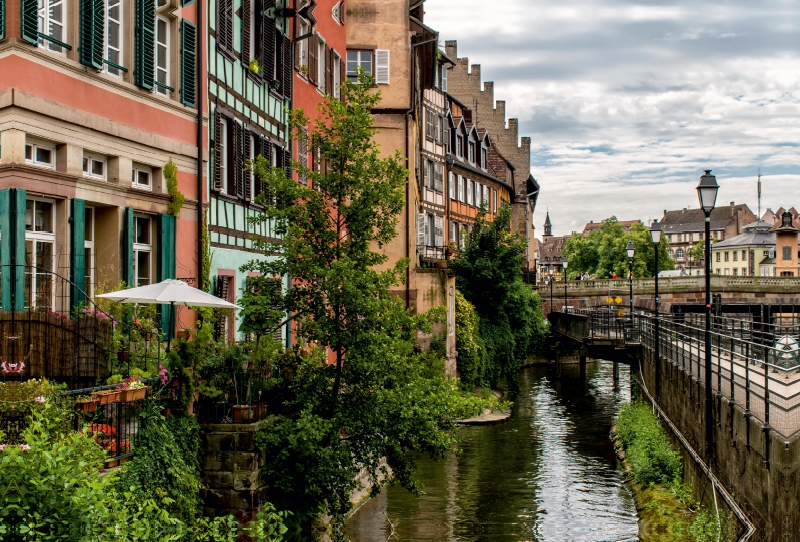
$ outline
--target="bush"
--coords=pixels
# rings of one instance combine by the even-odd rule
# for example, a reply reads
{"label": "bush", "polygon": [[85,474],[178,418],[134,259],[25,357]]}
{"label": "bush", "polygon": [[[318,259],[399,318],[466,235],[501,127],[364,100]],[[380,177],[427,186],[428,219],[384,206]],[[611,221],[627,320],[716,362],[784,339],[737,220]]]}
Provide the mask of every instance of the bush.
{"label": "bush", "polygon": [[473,305],[466,300],[461,292],[456,290],[455,299],[456,349],[458,353],[457,368],[462,384],[469,388],[483,386],[486,360],[486,353],[484,343],[480,335],[480,322]]}
{"label": "bush", "polygon": [[622,405],[620,412],[617,418],[617,434],[629,460],[634,478],[639,484],[646,486],[655,483],[670,485],[681,480],[682,472],[681,459],[679,453],[673,448],[669,438],[648,405],[641,403],[627,403]]}

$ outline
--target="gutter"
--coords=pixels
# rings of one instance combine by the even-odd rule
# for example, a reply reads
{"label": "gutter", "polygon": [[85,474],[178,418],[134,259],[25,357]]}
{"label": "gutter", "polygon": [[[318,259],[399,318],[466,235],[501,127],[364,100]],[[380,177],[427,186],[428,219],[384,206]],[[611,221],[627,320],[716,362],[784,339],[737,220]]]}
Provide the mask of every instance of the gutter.
{"label": "gutter", "polygon": [[196,166],[197,172],[197,248],[198,261],[197,268],[198,275],[197,279],[200,289],[205,291],[203,282],[204,270],[203,254],[204,250],[203,237],[203,217],[204,213],[203,204],[205,193],[203,159],[203,154],[205,143],[203,136],[203,119],[204,105],[203,90],[206,84],[208,75],[203,69],[203,51],[207,32],[203,25],[203,5],[205,0],[197,0],[197,29],[204,29],[198,37],[197,72],[197,162]]}

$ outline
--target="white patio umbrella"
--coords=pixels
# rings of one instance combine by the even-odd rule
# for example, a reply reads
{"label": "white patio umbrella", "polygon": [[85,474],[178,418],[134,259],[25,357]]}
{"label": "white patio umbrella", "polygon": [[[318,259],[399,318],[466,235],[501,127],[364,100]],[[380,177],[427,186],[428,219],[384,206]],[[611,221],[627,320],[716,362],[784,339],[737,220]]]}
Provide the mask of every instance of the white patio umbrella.
{"label": "white patio umbrella", "polygon": [[[155,284],[98,295],[97,297],[128,304],[166,304],[174,306],[178,305],[196,307],[230,308],[235,309],[241,308],[234,304],[193,287],[182,281],[173,279],[168,279]],[[171,335],[170,333],[167,348],[169,352],[171,344]]]}

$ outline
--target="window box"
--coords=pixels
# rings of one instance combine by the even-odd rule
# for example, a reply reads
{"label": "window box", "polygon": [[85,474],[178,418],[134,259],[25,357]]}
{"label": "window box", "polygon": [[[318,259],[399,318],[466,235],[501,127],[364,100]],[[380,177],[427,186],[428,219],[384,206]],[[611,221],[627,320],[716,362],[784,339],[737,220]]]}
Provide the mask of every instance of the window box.
{"label": "window box", "polygon": [[121,402],[131,402],[139,400],[144,399],[146,395],[148,387],[147,386],[135,389],[123,389],[121,395]]}
{"label": "window box", "polygon": [[95,392],[94,394],[98,399],[100,405],[110,404],[120,402],[122,390],[112,389],[114,390],[107,390]]}

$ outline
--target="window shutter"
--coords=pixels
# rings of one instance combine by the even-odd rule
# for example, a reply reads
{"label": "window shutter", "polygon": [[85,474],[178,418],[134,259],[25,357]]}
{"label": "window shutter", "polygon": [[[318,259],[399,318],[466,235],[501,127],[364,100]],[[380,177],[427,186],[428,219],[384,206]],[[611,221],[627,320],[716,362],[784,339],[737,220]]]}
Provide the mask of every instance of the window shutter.
{"label": "window shutter", "polygon": [[[303,132],[297,141],[297,160],[300,167],[308,167],[308,142],[306,138],[307,135],[304,129]],[[307,176],[298,170],[298,181],[303,184],[308,184]]]}
{"label": "window shutter", "polygon": [[[176,279],[176,217],[171,215],[164,214],[160,214],[158,232],[159,233],[157,259],[157,266],[158,280]],[[174,307],[169,305],[160,305],[159,308],[161,327],[163,334],[163,340],[173,339],[175,326]]]}
{"label": "window shutter", "polygon": [[427,215],[423,213],[419,213],[417,223],[417,249],[420,253],[424,252],[425,242],[426,241],[425,232],[427,221]]}
{"label": "window shutter", "polygon": [[[340,86],[346,80],[347,76],[347,70],[345,61],[343,58],[339,60],[340,68]],[[344,94],[340,89],[339,94],[340,101],[344,101]]]}
{"label": "window shutter", "polygon": [[153,90],[154,76],[155,8],[155,0],[135,0],[135,60],[134,77],[136,85],[147,90]]}
{"label": "window shutter", "polygon": [[[249,130],[245,129],[243,133],[243,157],[244,167],[248,166],[247,162],[250,160],[252,148],[252,141],[253,137],[251,132]],[[252,184],[251,177],[253,176],[252,172],[246,171],[243,174],[243,185],[244,183],[243,196],[246,201],[252,201]]]}
{"label": "window shutter", "polygon": [[103,69],[105,13],[105,0],[80,0],[80,35],[79,60],[81,64],[99,70]]}
{"label": "window shutter", "polygon": [[0,0],[0,40],[5,39],[5,0]]}
{"label": "window shutter", "polygon": [[26,262],[25,236],[26,222],[26,190],[12,188],[0,191],[0,264],[7,266],[0,275],[0,305],[4,311],[22,311],[25,304],[25,271],[24,266]]}
{"label": "window shutter", "polygon": [[214,115],[214,160],[213,183],[214,190],[219,191],[223,189],[223,181],[221,173],[222,154],[220,144],[222,137],[222,116],[218,108]]}
{"label": "window shutter", "polygon": [[244,169],[243,140],[244,138],[243,127],[240,123],[233,121],[234,130],[233,147],[230,152],[233,157],[233,169],[235,196],[238,198],[244,198]]}
{"label": "window shutter", "polygon": [[38,0],[20,0],[21,16],[21,35],[22,39],[34,45],[38,45]]}
{"label": "window shutter", "polygon": [[292,160],[291,153],[288,148],[282,149],[283,161],[283,166],[286,172],[287,179],[292,179]]}
{"label": "window shutter", "polygon": [[263,79],[268,83],[272,82],[275,78],[275,70],[276,52],[275,48],[276,42],[276,30],[275,21],[263,14],[264,10],[274,7],[275,0],[264,0],[262,3],[262,13],[260,21],[261,25],[260,39],[261,47],[261,56],[260,60],[261,68],[260,72]]}
{"label": "window shutter", "polygon": [[435,216],[435,246],[440,247],[444,247],[444,218],[441,216]]}
{"label": "window shutter", "polygon": [[197,87],[196,68],[196,57],[197,37],[196,26],[182,18],[180,27],[181,37],[181,103],[191,107],[196,107],[196,91]]}
{"label": "window shutter", "polygon": [[376,84],[390,84],[390,50],[375,50],[376,74]]}
{"label": "window shutter", "polygon": [[448,176],[448,195],[450,199],[454,199],[454,189],[455,191],[454,175],[451,171]]}
{"label": "window shutter", "polygon": [[318,39],[315,34],[308,39],[309,60],[308,69],[308,77],[309,81],[315,84],[317,83],[318,67],[317,57],[318,53]]}
{"label": "window shutter", "polygon": [[283,42],[282,51],[282,69],[283,73],[278,75],[282,78],[281,88],[286,99],[291,99],[292,95],[293,81],[293,73],[291,63],[291,39],[287,36],[283,35],[282,38]]}
{"label": "window shutter", "polygon": [[80,199],[71,199],[70,203],[71,215],[70,220],[71,224],[70,233],[70,279],[72,283],[71,292],[71,305],[73,308],[85,302],[85,278],[86,274],[85,263],[85,201]]}
{"label": "window shutter", "polygon": [[434,180],[434,185],[435,183],[434,189],[442,194],[444,190],[443,183],[443,167],[441,163],[435,163],[434,166],[435,175]]}
{"label": "window shutter", "polygon": [[333,66],[334,58],[332,49],[330,49],[326,44],[325,49],[326,56],[325,69],[326,80],[325,83],[325,92],[329,94],[334,94],[334,86],[333,75],[334,71]]}
{"label": "window shutter", "polygon": [[251,33],[252,29],[251,12],[251,2],[255,2],[258,0],[242,0],[241,11],[241,59],[246,68],[253,57],[251,55]]}
{"label": "window shutter", "polygon": [[134,257],[133,244],[135,232],[134,231],[134,212],[132,208],[126,207],[123,213],[122,244],[122,280],[129,286],[134,286],[135,277],[134,276]]}
{"label": "window shutter", "polygon": [[217,0],[217,19],[216,36],[217,46],[230,53],[233,53],[233,7],[232,0]]}

